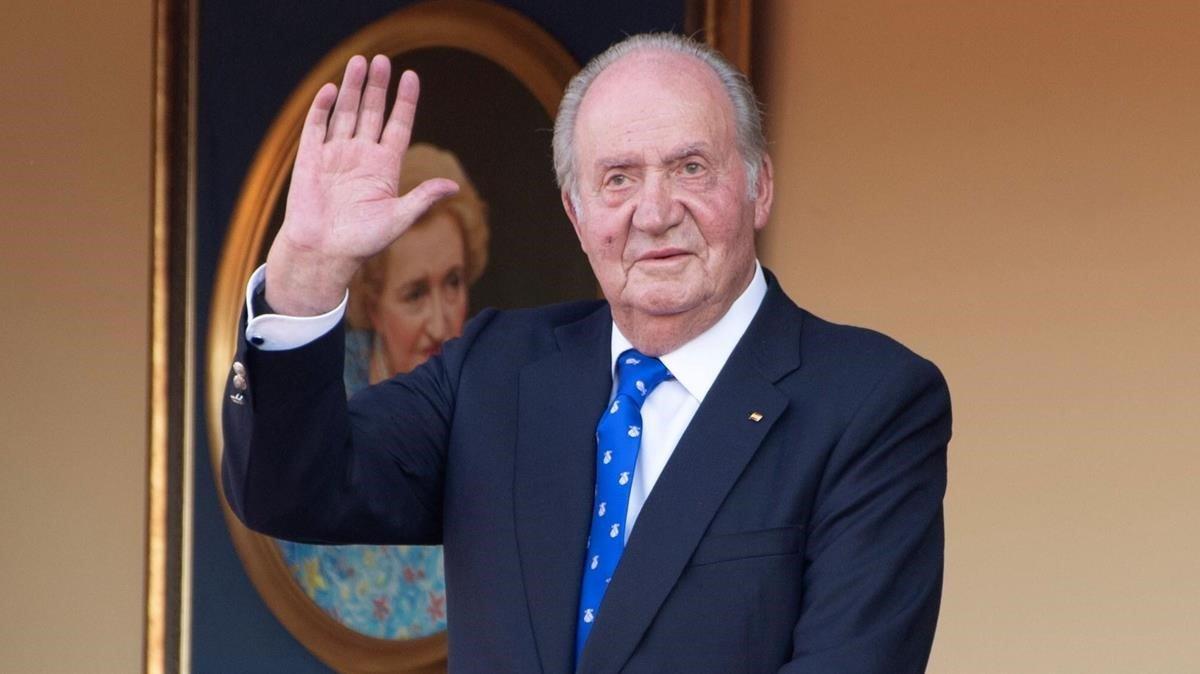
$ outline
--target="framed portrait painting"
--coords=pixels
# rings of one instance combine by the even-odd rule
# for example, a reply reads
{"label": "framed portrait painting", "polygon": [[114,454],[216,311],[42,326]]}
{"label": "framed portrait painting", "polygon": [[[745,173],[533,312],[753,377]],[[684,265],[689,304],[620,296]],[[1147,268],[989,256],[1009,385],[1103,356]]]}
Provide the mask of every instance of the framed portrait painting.
{"label": "framed portrait painting", "polygon": [[[348,393],[419,365],[445,339],[459,334],[469,306],[515,306],[548,302],[596,293],[570,227],[561,227],[559,196],[547,176],[550,164],[545,142],[562,89],[579,66],[556,40],[516,12],[483,2],[423,3],[394,12],[356,32],[322,58],[287,101],[264,138],[235,208],[217,275],[210,334],[209,391],[221,391],[225,365],[233,356],[232,336],[245,280],[261,262],[282,220],[286,189],[303,119],[315,92],[324,82],[336,81],[353,54],[384,54],[392,60],[394,73],[410,68],[422,76],[420,111],[400,179],[402,191],[433,177],[453,178],[463,188],[365,266],[352,287],[348,324],[345,380]],[[258,592],[287,629],[320,659],[343,672],[443,670],[446,650],[445,580],[440,546],[321,546],[277,540],[249,531],[225,509],[234,543]],[[422,268],[432,260],[435,268],[420,278],[400,278],[406,261]],[[210,395],[210,419],[219,418],[219,397]],[[213,450],[214,473],[221,454]]]}

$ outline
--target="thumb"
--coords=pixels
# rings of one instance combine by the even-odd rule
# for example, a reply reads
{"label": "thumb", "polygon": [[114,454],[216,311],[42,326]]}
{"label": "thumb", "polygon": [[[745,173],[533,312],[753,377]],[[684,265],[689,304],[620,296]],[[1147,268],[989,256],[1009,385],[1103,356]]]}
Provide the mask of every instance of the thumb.
{"label": "thumb", "polygon": [[434,178],[422,182],[406,194],[398,198],[395,203],[395,219],[406,229],[417,220],[435,203],[441,199],[452,195],[458,192],[459,187],[454,181],[443,178]]}

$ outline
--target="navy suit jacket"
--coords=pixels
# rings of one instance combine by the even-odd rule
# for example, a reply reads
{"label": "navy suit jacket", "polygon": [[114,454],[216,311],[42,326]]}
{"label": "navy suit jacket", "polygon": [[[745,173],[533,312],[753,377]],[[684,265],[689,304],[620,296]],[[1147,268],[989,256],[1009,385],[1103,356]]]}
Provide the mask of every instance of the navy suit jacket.
{"label": "navy suit jacket", "polygon": [[822,320],[794,306],[771,276],[765,300],[683,436],[640,513],[576,671],[572,658],[578,599],[593,497],[595,426],[611,392],[610,311],[605,303],[591,302],[506,312],[484,311],[436,357],[413,372],[365,390],[347,403],[342,382],[342,330],[293,351],[265,352],[242,343],[237,353],[250,383],[239,404],[225,401],[224,490],[236,514],[251,528],[278,537],[314,542],[445,544],[451,672],[506,672],[556,674],[677,673],[901,674],[925,670],[939,608],[943,558],[942,506],[951,421],[947,386],[935,366],[883,335]]}

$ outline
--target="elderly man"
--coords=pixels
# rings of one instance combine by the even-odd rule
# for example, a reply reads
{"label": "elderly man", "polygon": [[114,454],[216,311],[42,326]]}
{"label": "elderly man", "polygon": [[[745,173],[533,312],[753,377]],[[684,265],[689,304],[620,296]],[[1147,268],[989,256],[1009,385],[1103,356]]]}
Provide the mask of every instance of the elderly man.
{"label": "elderly man", "polygon": [[657,35],[628,37],[589,64],[568,87],[555,127],[554,152],[564,206],[606,299],[516,312],[483,311],[442,354],[415,371],[366,390],[346,404],[341,382],[342,316],[347,286],[358,264],[403,232],[430,204],[456,187],[435,179],[400,197],[395,191],[419,91],[415,74],[402,74],[394,111],[385,119],[388,59],[351,59],[340,89],[328,84],[317,94],[304,127],[282,228],[249,290],[246,329],[226,394],[224,484],[233,509],[249,526],[272,535],[317,542],[445,543],[451,671],[457,672],[683,672],[902,673],[923,671],[935,629],[942,576],[942,504],[950,414],[945,382],[932,364],[878,333],[828,323],[796,307],[755,260],[754,235],[768,221],[774,185],[756,104],[745,79],[713,52],[682,37]]}

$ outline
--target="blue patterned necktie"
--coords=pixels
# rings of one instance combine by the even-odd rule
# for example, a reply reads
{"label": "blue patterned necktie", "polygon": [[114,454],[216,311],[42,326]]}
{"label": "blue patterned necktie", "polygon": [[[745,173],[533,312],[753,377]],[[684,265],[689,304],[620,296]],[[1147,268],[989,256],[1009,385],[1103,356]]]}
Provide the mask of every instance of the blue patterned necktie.
{"label": "blue patterned necktie", "polygon": [[622,353],[617,360],[617,393],[597,424],[596,485],[588,547],[581,589],[576,645],[576,660],[577,666],[593,623],[598,616],[601,602],[623,552],[628,504],[642,433],[641,407],[646,397],[663,381],[672,376],[661,361],[631,349]]}

